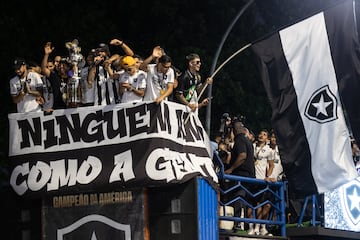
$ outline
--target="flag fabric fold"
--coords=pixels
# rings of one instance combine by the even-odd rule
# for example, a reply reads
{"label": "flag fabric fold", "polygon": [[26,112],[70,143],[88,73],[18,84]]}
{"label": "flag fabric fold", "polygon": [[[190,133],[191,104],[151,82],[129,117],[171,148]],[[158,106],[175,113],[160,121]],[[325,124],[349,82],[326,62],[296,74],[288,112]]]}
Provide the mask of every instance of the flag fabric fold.
{"label": "flag fabric fold", "polygon": [[351,1],[345,1],[340,4],[309,17],[275,33],[269,37],[251,45],[259,63],[261,76],[272,108],[272,125],[277,135],[279,148],[282,161],[289,184],[289,191],[296,196],[302,197],[317,193],[323,193],[334,189],[358,176],[353,163],[350,142],[350,127],[358,143],[360,135],[360,108],[356,105],[360,88],[360,64],[358,52],[358,40]]}

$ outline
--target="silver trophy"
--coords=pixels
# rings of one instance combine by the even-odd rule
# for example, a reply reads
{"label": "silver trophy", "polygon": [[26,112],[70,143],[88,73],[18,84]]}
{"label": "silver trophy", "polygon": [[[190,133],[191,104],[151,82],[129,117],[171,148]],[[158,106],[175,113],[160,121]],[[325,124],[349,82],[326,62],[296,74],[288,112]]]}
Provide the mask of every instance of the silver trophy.
{"label": "silver trophy", "polygon": [[81,95],[80,74],[80,70],[84,67],[85,63],[84,57],[81,53],[81,48],[77,39],[74,39],[74,40],[70,42],[66,42],[65,45],[69,52],[68,61],[71,63],[72,67],[72,75],[69,79],[66,88],[66,99],[65,101],[68,107],[72,108],[73,107],[77,107],[80,105],[81,101]]}

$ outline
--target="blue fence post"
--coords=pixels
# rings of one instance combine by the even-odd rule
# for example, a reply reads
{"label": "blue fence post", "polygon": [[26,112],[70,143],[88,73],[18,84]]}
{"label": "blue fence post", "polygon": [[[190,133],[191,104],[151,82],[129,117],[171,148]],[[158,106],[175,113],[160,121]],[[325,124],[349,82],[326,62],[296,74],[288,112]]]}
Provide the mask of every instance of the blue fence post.
{"label": "blue fence post", "polygon": [[197,191],[198,211],[197,216],[198,214],[198,240],[218,240],[218,212],[217,196],[216,192],[213,188],[204,178],[198,177],[197,180]]}
{"label": "blue fence post", "polygon": [[280,187],[279,191],[280,191],[280,202],[281,215],[280,219],[281,223],[281,234],[282,236],[286,236],[286,217],[285,200],[285,193],[284,195],[285,189],[285,184],[287,184],[283,182],[283,183]]}
{"label": "blue fence post", "polygon": [[309,197],[308,195],[305,199],[305,201],[303,205],[301,213],[298,220],[298,226],[301,226],[302,224],[305,213],[305,209],[306,210],[309,199]]}

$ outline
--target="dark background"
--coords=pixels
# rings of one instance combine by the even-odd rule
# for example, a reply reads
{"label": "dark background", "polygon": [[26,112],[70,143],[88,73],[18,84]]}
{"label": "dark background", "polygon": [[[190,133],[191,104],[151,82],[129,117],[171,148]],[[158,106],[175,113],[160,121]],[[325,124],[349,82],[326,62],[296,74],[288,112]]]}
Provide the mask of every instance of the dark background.
{"label": "dark background", "polygon": [[[247,2],[243,0],[174,0],[162,1],[158,0],[148,1],[141,0],[122,1],[104,0],[80,1],[70,0],[32,1],[10,0],[0,2],[0,57],[1,61],[0,74],[3,84],[0,90],[1,107],[0,116],[0,145],[1,193],[3,197],[1,215],[8,219],[9,227],[3,228],[15,234],[12,239],[16,239],[20,233],[19,228],[23,227],[20,213],[22,208],[33,209],[32,205],[39,206],[37,202],[27,202],[14,196],[8,185],[8,125],[7,114],[16,110],[10,98],[8,82],[13,75],[12,63],[15,56],[40,63],[43,55],[43,45],[50,40],[55,48],[54,54],[68,55],[64,43],[78,38],[84,56],[91,49],[97,47],[99,43],[107,43],[114,38],[123,40],[138,54],[144,57],[150,56],[153,46],[159,45],[163,47],[166,53],[172,57],[174,65],[183,71],[185,64],[185,56],[192,52],[198,53],[202,60],[201,72],[203,77],[211,76],[210,71],[214,56],[224,33],[237,14]],[[242,115],[246,117],[246,125],[256,133],[263,128],[271,129],[271,110],[254,62],[254,56],[249,48],[228,63],[215,77],[212,91],[211,138],[218,131],[222,114],[226,112],[232,115]],[[272,33],[281,27],[286,26],[340,1],[341,0],[257,0],[247,9],[234,26],[224,45],[217,63],[219,65],[240,48],[247,44],[260,39]],[[122,53],[119,48],[110,47],[111,53]],[[201,109],[200,116],[205,125],[205,109]],[[35,218],[39,217],[35,212]]]}
{"label": "dark background", "polygon": [[[44,44],[50,40],[56,48],[53,55],[67,55],[65,43],[75,38],[79,40],[83,55],[100,43],[107,43],[114,38],[123,40],[138,54],[144,57],[150,56],[153,46],[159,45],[163,47],[166,53],[172,57],[175,66],[182,70],[185,68],[185,56],[192,52],[198,53],[202,59],[201,73],[204,78],[209,76],[215,53],[227,28],[248,1],[232,0],[222,1],[218,0],[146,1],[134,0],[130,1],[114,0],[72,1],[67,0],[37,1],[28,1],[14,0],[0,2],[1,13],[0,18],[1,39],[0,54],[1,63],[0,74],[3,80],[3,85],[0,90],[1,103],[0,128],[1,135],[0,140],[2,156],[7,156],[7,113],[15,111],[15,105],[11,102],[8,82],[13,75],[12,62],[15,57],[22,57],[29,61],[41,62]],[[212,89],[211,128],[211,138],[218,131],[221,115],[226,112],[232,115],[245,115],[246,125],[255,133],[262,128],[271,128],[270,120],[271,110],[254,62],[254,56],[249,48],[225,65],[215,77]],[[301,2],[294,0],[258,0],[250,5],[236,23],[225,42],[216,65],[218,66],[236,51],[247,44],[263,38],[281,27],[288,25],[335,3],[340,0],[306,0]],[[123,53],[119,47],[110,46],[111,53]],[[205,125],[205,109],[201,109],[200,115]]]}

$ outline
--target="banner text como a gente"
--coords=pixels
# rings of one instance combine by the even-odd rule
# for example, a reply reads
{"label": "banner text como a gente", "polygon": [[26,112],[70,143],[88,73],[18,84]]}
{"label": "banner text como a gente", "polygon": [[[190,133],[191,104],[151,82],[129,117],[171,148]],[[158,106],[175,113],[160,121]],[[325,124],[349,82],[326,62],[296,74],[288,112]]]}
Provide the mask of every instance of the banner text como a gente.
{"label": "banner text como a gente", "polygon": [[[213,167],[209,139],[197,115],[189,112],[185,106],[175,103],[166,101],[159,104],[151,102],[143,102],[135,104],[124,104],[57,110],[50,115],[45,115],[41,112],[9,114],[9,154],[12,165],[10,184],[18,195],[36,197],[46,194],[73,193],[102,190],[110,190],[127,187],[136,187],[184,182],[195,176],[202,176],[217,183],[217,177]],[[184,122],[188,115],[191,114],[190,121]]]}

